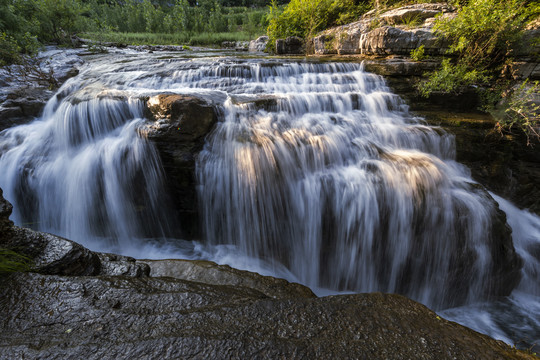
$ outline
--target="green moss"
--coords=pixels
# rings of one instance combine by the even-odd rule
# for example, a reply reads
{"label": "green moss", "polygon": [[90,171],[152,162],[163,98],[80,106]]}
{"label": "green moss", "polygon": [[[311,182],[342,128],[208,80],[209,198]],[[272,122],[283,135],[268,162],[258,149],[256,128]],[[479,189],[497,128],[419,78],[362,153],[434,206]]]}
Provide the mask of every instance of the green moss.
{"label": "green moss", "polygon": [[26,256],[12,250],[3,248],[0,248],[0,275],[4,275],[8,273],[14,272],[18,272],[29,271],[32,266],[32,259]]}

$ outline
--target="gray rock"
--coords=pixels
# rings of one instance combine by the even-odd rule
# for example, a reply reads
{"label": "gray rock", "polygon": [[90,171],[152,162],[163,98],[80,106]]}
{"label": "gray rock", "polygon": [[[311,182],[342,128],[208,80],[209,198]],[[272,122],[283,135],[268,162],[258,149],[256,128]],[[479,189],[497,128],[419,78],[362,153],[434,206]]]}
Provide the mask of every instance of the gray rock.
{"label": "gray rock", "polygon": [[34,262],[34,270],[44,274],[75,276],[99,275],[101,268],[101,264],[98,256],[94,253],[75,242],[53,235],[34,231],[26,228],[14,227],[12,237],[0,243],[0,247],[15,249],[19,252],[32,258]]}
{"label": "gray rock", "polygon": [[455,11],[455,8],[445,3],[424,3],[418,4],[408,5],[382,13],[379,17],[380,20],[389,25],[395,25],[412,23],[418,25],[422,24],[426,19],[434,17],[439,14]]}
{"label": "gray rock", "polygon": [[429,55],[437,55],[442,54],[446,51],[448,44],[437,39],[432,30],[435,16],[439,14],[446,16],[453,16],[455,9],[443,3],[437,4],[426,3],[405,6],[379,14],[375,11],[371,11],[365,14],[361,20],[345,25],[326,30],[313,38],[313,52],[318,55],[333,54],[344,55],[351,54],[374,55],[409,55],[412,50],[424,45],[424,52]]}
{"label": "gray rock", "polygon": [[304,40],[298,37],[294,36],[293,37],[289,37],[285,39],[280,39],[276,40],[275,49],[276,47],[276,54],[281,55],[300,55],[305,53],[305,47]]}
{"label": "gray rock", "polygon": [[250,41],[248,50],[251,52],[263,52],[266,48],[269,38],[268,36],[261,36],[256,39],[257,40],[252,40]]}
{"label": "gray rock", "polygon": [[360,53],[367,55],[390,55],[394,54],[405,55],[409,55],[411,51],[423,45],[426,54],[436,55],[444,53],[447,50],[445,44],[442,44],[434,34],[426,28],[420,28],[407,30],[389,26],[382,26],[362,35],[359,43]]}
{"label": "gray rock", "polygon": [[159,277],[165,276],[185,280],[201,282],[214,285],[231,285],[251,288],[259,291],[269,297],[276,298],[294,298],[303,297],[307,298],[315,296],[310,289],[302,285],[295,283],[289,283],[288,281],[268,276],[262,276],[258,274],[246,271],[238,270],[226,265],[218,265],[214,262],[206,261],[174,260],[160,260],[154,261],[150,260],[140,261],[137,263],[144,263],[149,265],[150,269],[150,276]]}

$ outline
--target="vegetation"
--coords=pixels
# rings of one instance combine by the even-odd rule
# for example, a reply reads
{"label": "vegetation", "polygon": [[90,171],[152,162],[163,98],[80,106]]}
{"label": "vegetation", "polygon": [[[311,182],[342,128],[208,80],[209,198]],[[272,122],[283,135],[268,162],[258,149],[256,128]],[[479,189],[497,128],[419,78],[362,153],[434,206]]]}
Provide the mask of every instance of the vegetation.
{"label": "vegetation", "polygon": [[29,271],[32,266],[32,262],[30,258],[24,255],[22,255],[12,250],[0,248],[0,275],[4,275],[11,272]]}
{"label": "vegetation", "polygon": [[[499,130],[504,131],[516,126],[524,130],[527,136],[538,136],[535,129],[539,126],[537,113],[525,111],[527,107],[517,108],[532,103],[528,100],[524,102],[514,101],[523,93],[523,89],[514,92],[507,90],[509,82],[501,78],[501,72],[506,64],[511,61],[513,51],[520,46],[524,30],[529,21],[540,16],[540,3],[526,0],[477,0],[469,2],[460,8],[456,18],[439,18],[435,26],[436,35],[451,41],[448,54],[454,56],[444,60],[440,69],[430,74],[428,80],[418,85],[421,93],[427,97],[432,91],[457,92],[464,87],[474,85],[483,92],[482,97],[487,101],[482,107],[494,114],[499,122]],[[506,98],[501,101],[503,94]]]}
{"label": "vegetation", "polygon": [[0,0],[0,65],[22,62],[23,55],[36,53],[40,46],[45,43],[70,44],[72,34],[82,34],[96,40],[106,40],[118,42],[156,44],[217,44],[223,41],[246,40],[263,34],[267,26],[267,0],[76,0]]}
{"label": "vegetation", "polygon": [[269,46],[272,47],[275,43],[276,39],[292,36],[296,36],[306,39],[313,37],[316,33],[332,26],[344,24],[357,20],[360,16],[373,7],[370,0],[291,0],[287,6],[283,7],[273,0],[270,7],[269,22],[267,33],[270,39]]}

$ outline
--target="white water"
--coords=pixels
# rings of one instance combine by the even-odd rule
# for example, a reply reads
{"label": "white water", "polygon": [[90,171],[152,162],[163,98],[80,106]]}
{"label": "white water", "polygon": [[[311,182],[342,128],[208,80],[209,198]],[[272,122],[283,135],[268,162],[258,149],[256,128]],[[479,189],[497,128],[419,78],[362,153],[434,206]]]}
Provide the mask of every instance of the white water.
{"label": "white water", "polygon": [[[401,100],[389,91],[380,77],[364,72],[359,64],[323,64],[244,61],[217,58],[160,60],[152,56],[119,56],[115,59],[96,60],[61,88],[57,97],[50,101],[42,118],[31,124],[11,129],[0,134],[0,186],[15,208],[14,222],[71,238],[95,250],[112,251],[143,258],[203,258],[270,275],[279,276],[311,286],[320,294],[348,291],[374,291],[399,292],[437,309],[455,303],[475,304],[488,286],[492,259],[487,247],[494,207],[487,195],[471,186],[467,169],[454,161],[454,138],[410,115]],[[144,122],[140,96],[166,92],[195,94],[221,105],[224,117],[210,137],[198,161],[199,196],[206,239],[204,243],[175,240],[166,237],[176,220],[168,217],[160,161],[153,147],[137,134],[136,128]],[[501,302],[481,303],[444,311],[444,315],[511,343],[516,341],[515,334],[537,341],[539,324],[538,258],[532,257],[533,247],[540,245],[540,220],[498,199],[513,229],[516,249],[525,261],[523,281],[511,297]],[[470,266],[466,270],[456,267],[457,254],[467,258]],[[510,322],[499,315],[501,308],[519,320]]]}

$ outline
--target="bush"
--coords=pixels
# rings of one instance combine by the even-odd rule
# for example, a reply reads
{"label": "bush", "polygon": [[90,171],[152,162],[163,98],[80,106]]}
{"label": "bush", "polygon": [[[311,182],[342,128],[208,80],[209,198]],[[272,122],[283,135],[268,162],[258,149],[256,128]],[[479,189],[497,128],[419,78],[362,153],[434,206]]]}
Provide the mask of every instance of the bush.
{"label": "bush", "polygon": [[527,136],[527,144],[530,145],[532,139],[540,140],[540,135],[539,131],[540,125],[540,82],[529,83],[527,79],[516,87],[503,93],[503,99],[495,106],[490,109],[490,112],[498,122],[496,126],[497,130],[501,133],[511,131],[516,128],[521,130]]}
{"label": "bush", "polygon": [[420,61],[426,59],[427,57],[425,54],[425,49],[424,45],[421,45],[421,46],[417,48],[412,50],[410,54],[411,59],[415,61]]}
{"label": "bush", "polygon": [[273,0],[268,16],[269,24],[267,31],[269,38],[269,46],[274,47],[276,39],[292,36],[297,36],[306,39],[313,37],[316,33],[334,25],[341,25],[356,20],[371,7],[370,1],[340,0],[293,0],[284,8],[279,7],[276,1]]}

